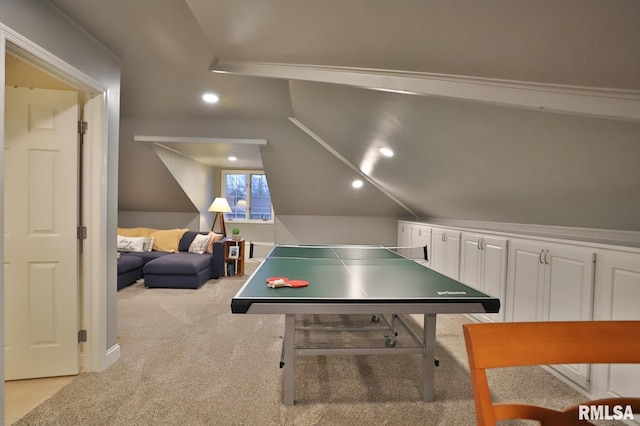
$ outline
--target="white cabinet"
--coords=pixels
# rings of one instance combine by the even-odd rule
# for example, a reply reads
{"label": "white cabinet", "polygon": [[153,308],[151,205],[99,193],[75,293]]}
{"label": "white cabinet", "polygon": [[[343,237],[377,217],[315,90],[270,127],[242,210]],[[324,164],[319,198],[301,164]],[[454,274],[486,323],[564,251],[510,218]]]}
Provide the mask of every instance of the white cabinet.
{"label": "white cabinet", "polygon": [[[596,296],[596,303],[594,307],[594,320],[640,320],[640,253],[613,252],[598,253],[598,264]],[[640,395],[640,365],[624,365],[594,365],[594,385],[592,391],[595,397],[600,398],[616,397],[621,395],[628,396]],[[639,336],[629,336],[630,340],[640,338]],[[606,340],[601,344],[606,345]]]}
{"label": "white cabinet", "polygon": [[398,222],[398,252],[404,256],[429,266],[429,260],[431,240],[431,227],[417,223],[405,222]]}
{"label": "white cabinet", "polygon": [[412,248],[408,257],[428,266],[430,265],[430,256],[431,234],[431,228],[427,226],[417,224],[413,224],[411,234],[411,246]]}
{"label": "white cabinet", "polygon": [[409,249],[407,248],[411,246],[411,224],[407,222],[398,222],[398,247],[399,247],[397,251],[402,255],[407,257]]}
{"label": "white cabinet", "polygon": [[[415,258],[421,256],[416,251],[426,240],[431,268],[501,300],[500,314],[475,315],[479,321],[515,321],[640,320],[640,250],[635,248],[530,236],[511,232],[480,231],[473,228],[455,230],[443,225],[399,221],[398,246],[413,248],[404,255]],[[591,365],[568,365],[552,366],[565,380],[586,390],[595,398],[640,395],[640,365],[610,365],[596,364]]]}
{"label": "white cabinet", "polygon": [[432,228],[431,237],[432,244],[431,249],[430,267],[435,270],[454,279],[459,279],[460,249],[460,239],[461,233],[450,229]]}
{"label": "white cabinet", "polygon": [[[512,240],[510,244],[507,291],[507,319],[513,321],[558,321],[589,320],[593,319],[593,301],[595,253],[586,248],[564,244],[554,244],[535,241],[519,240]],[[589,377],[589,365],[566,365],[553,367],[583,388],[587,388]]]}
{"label": "white cabinet", "polygon": [[503,238],[477,234],[462,233],[461,238],[460,273],[460,281],[487,294],[499,298],[501,302],[500,312],[496,314],[479,314],[474,316],[481,321],[504,321],[505,315],[507,261],[508,241]]}

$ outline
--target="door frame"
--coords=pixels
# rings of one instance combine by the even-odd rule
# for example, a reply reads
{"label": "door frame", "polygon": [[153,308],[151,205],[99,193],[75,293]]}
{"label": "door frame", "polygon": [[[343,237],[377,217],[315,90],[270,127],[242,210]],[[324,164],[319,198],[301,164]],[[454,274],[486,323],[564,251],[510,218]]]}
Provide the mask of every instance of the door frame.
{"label": "door frame", "polygon": [[[4,158],[5,56],[8,51],[32,64],[45,69],[85,94],[80,106],[84,111],[84,120],[90,123],[88,131],[84,138],[82,178],[83,182],[81,206],[84,223],[88,231],[79,260],[84,265],[78,277],[80,282],[79,313],[79,326],[86,330],[89,338],[80,348],[80,372],[101,372],[120,358],[120,348],[118,344],[108,347],[107,340],[109,315],[115,315],[115,306],[108,313],[107,304],[108,299],[107,272],[108,256],[107,213],[108,185],[107,181],[108,135],[107,105],[108,91],[99,83],[84,73],[4,25],[0,23],[0,126],[0,212],[0,224],[4,225]],[[4,274],[0,274],[0,344],[4,348]],[[4,383],[4,349],[0,353],[0,377]],[[4,414],[4,385],[0,389],[0,408]],[[0,241],[0,258],[4,259],[4,242]]]}

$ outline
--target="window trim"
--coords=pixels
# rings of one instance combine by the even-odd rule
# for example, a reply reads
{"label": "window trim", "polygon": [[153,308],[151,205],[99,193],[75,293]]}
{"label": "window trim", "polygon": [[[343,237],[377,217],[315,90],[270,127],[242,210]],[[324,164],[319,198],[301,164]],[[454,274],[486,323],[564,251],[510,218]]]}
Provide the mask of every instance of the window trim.
{"label": "window trim", "polygon": [[[250,193],[251,189],[251,175],[265,175],[266,179],[266,174],[264,170],[252,169],[222,169],[220,175],[221,179],[220,188],[220,193],[222,197],[226,197],[226,174],[244,174],[248,176],[247,183],[248,186],[247,191],[247,202],[250,210],[251,206],[251,197]],[[248,224],[275,224],[275,216],[272,202],[270,204],[270,209],[271,219],[247,219],[227,218],[227,217],[225,212],[225,222],[241,224],[245,223]],[[269,193],[272,191],[269,187]]]}

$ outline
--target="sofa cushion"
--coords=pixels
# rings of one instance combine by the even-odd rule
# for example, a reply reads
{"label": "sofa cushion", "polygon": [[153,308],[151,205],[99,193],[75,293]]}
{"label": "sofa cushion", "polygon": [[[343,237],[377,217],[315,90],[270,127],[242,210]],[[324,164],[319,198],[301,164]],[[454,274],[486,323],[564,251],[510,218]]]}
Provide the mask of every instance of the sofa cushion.
{"label": "sofa cushion", "polygon": [[194,275],[206,269],[211,267],[211,255],[205,254],[199,254],[184,252],[180,252],[155,259],[149,262],[144,266],[143,273],[159,274],[176,275]]}
{"label": "sofa cushion", "polygon": [[121,256],[117,261],[117,270],[118,274],[122,274],[142,267],[144,261],[140,257],[136,256]]}
{"label": "sofa cushion", "polygon": [[196,235],[202,234],[206,234],[206,232],[204,233],[193,231],[188,231],[183,234],[183,235],[180,240],[178,248],[178,251],[183,252],[188,252],[190,244],[192,243]]}
{"label": "sofa cushion", "polygon": [[137,257],[142,259],[143,264],[145,264],[152,260],[165,256],[172,254],[168,252],[156,251],[151,251],[149,252],[122,252],[120,257]]}

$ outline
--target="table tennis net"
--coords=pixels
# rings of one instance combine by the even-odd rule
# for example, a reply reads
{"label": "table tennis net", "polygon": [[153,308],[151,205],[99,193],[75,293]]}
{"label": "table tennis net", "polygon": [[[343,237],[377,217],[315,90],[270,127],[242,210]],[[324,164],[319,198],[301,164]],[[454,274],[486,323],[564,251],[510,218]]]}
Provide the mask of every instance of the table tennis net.
{"label": "table tennis net", "polygon": [[316,244],[301,244],[297,245],[281,244],[275,244],[271,242],[263,242],[249,241],[249,258],[257,261],[261,261],[269,257],[278,258],[294,257],[295,258],[336,258],[344,260],[353,260],[366,258],[409,259],[422,263],[429,262],[429,257],[428,246],[393,246],[371,245],[338,245]]}

